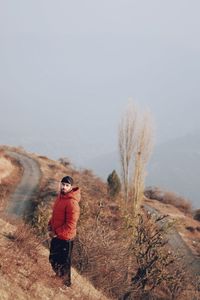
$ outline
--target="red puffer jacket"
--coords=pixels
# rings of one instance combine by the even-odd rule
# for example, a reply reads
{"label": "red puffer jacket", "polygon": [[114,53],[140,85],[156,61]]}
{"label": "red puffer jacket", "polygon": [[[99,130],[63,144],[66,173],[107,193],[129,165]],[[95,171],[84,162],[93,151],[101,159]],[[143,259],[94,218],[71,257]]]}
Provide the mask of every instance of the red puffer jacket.
{"label": "red puffer jacket", "polygon": [[50,228],[51,226],[52,231],[54,231],[59,239],[65,240],[69,240],[73,239],[76,235],[76,228],[80,213],[80,208],[78,203],[80,200],[80,190],[77,186],[68,193],[64,195],[60,194],[58,196],[54,204],[53,209],[52,217],[49,222]]}

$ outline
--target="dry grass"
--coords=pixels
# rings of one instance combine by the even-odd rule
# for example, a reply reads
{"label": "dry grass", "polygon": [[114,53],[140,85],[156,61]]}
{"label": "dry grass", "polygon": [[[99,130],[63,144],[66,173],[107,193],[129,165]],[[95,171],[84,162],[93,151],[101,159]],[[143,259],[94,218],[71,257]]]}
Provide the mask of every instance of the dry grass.
{"label": "dry grass", "polygon": [[[58,182],[63,174],[72,174],[76,184],[81,187],[82,198],[80,203],[81,207],[81,217],[79,222],[77,239],[75,243],[74,250],[73,263],[76,268],[93,283],[95,287],[99,288],[106,293],[109,297],[118,298],[126,293],[130,284],[130,273],[137,272],[137,264],[135,260],[134,248],[130,256],[130,232],[126,230],[124,219],[123,204],[119,199],[114,202],[110,200],[107,194],[107,188],[105,184],[89,170],[80,170],[82,171],[73,170],[68,167],[58,166],[57,175],[53,171],[52,162],[43,159],[43,169],[49,173],[43,181],[42,190],[39,199],[47,204],[47,209],[50,207],[54,197],[49,197],[53,192],[58,191]],[[171,299],[166,297],[166,291],[163,286],[163,290],[156,289],[156,293],[160,298]],[[52,179],[50,181],[48,175]]]}
{"label": "dry grass", "polygon": [[[17,226],[13,226],[0,219],[1,231],[1,246],[0,271],[1,283],[4,282],[4,287],[3,292],[6,293],[5,299],[74,299],[102,299],[106,299],[102,294],[97,291],[84,279],[74,271],[73,272],[72,279],[74,284],[72,289],[64,289],[63,284],[61,279],[55,277],[48,262],[48,251],[43,248],[42,241],[35,236],[31,228],[27,225],[18,222]],[[1,291],[1,284],[0,286],[0,293]],[[13,295],[18,295],[13,297]],[[12,288],[10,285],[11,282]]]}
{"label": "dry grass", "polygon": [[8,177],[8,176],[12,171],[14,167],[13,166],[11,162],[9,161],[11,160],[6,159],[4,155],[3,151],[0,151],[0,183],[3,178]]}
{"label": "dry grass", "polygon": [[6,224],[5,222],[4,227],[3,239],[1,237],[1,256],[0,260],[1,270],[1,276],[9,282],[11,282],[27,295],[32,293],[37,282],[43,283],[45,280],[45,274],[41,275],[41,270],[45,270],[45,261],[38,257],[38,250],[41,244],[35,237],[32,233],[30,228],[23,224],[17,224],[17,227],[13,227],[9,233],[6,229]]}
{"label": "dry grass", "polygon": [[193,216],[194,219],[200,222],[200,209],[198,209],[194,211]]}
{"label": "dry grass", "polygon": [[[4,174],[3,175],[1,178],[0,185],[0,212],[1,212],[5,209],[7,200],[9,195],[13,192],[21,177],[23,172],[23,170],[21,166],[18,162],[18,161],[10,157],[6,156],[4,152],[1,150],[2,157],[4,161],[4,165],[2,165],[2,169],[0,170],[0,174]],[[6,173],[5,171],[4,167],[5,169],[6,167]]]}
{"label": "dry grass", "polygon": [[[129,288],[131,276],[137,272],[137,263],[135,257],[135,249],[130,250],[130,245],[132,236],[127,226],[126,220],[123,209],[123,203],[119,199],[112,203],[107,196],[107,188],[105,184],[89,170],[83,170],[79,171],[74,169],[69,165],[65,166],[59,162],[55,162],[43,157],[38,157],[33,154],[31,155],[39,161],[43,175],[40,186],[40,193],[38,197],[38,203],[43,202],[46,206],[43,211],[50,208],[54,199],[55,194],[58,190],[59,186],[59,182],[63,175],[71,175],[74,179],[76,184],[80,186],[82,192],[81,207],[81,216],[78,228],[78,236],[74,248],[74,255],[73,262],[77,269],[88,278],[95,286],[106,292],[106,294],[115,299],[125,294]],[[29,245],[23,242],[27,239],[20,235],[22,228],[19,232],[6,238],[9,245],[14,245],[15,251],[20,257],[21,253],[18,246],[24,246],[22,253],[28,253],[23,259],[27,262],[26,273],[28,275],[27,279],[31,283],[23,284],[19,283],[27,293],[31,293],[32,299],[36,299],[37,291],[37,286],[43,286],[46,290],[46,294],[50,293],[49,300],[57,292],[60,286],[60,282],[55,281],[50,277],[51,271],[47,266],[47,257],[40,258],[36,257],[38,253],[29,249]],[[77,275],[74,277],[76,292],[71,299],[84,299],[85,295],[90,299],[99,299],[94,297],[94,291],[86,289],[86,292],[80,291],[84,284],[79,288],[78,283],[82,280]],[[166,295],[166,291],[163,286],[163,290],[157,290],[154,299],[161,299]],[[39,247],[37,240],[30,242],[38,251]],[[36,276],[29,273],[29,269],[29,265]],[[14,260],[16,269],[22,267],[17,265],[17,261]],[[9,277],[10,282],[15,275],[14,274]],[[30,262],[26,261],[30,255]],[[9,248],[12,255],[12,249]],[[78,294],[80,298],[76,298]],[[10,274],[15,271],[12,270]]]}
{"label": "dry grass", "polygon": [[180,234],[182,238],[185,242],[190,248],[194,254],[199,256],[200,254],[200,236],[199,225],[199,221],[193,219],[189,214],[185,214],[179,210],[179,209],[174,206],[170,204],[166,204],[160,201],[151,200],[149,199],[145,199],[145,203],[152,207],[163,214],[167,215],[171,218],[170,219],[174,221],[176,229]]}
{"label": "dry grass", "polygon": [[[150,229],[150,224],[145,221],[142,227],[138,226],[138,233],[146,239],[142,246],[136,243],[136,239],[133,238],[133,232],[131,228],[126,226],[126,222],[122,220],[117,225],[109,222],[102,211],[91,219],[87,217],[88,223],[81,224],[81,226],[75,248],[74,263],[79,270],[89,278],[96,287],[100,287],[106,294],[115,299],[122,299],[131,289],[131,296],[134,292],[134,299],[144,299],[144,295],[148,295],[142,288],[135,285],[131,286],[131,280],[137,273],[140,265],[135,259],[141,255],[141,250],[149,257],[151,252],[156,254],[152,259],[152,263],[155,257],[160,270],[158,273],[156,265],[152,270],[147,272],[150,277],[148,285],[149,286],[148,297],[155,297],[152,299],[170,299],[170,288],[174,293],[182,293],[182,299],[184,299],[184,290],[187,289],[184,272],[180,272],[175,256],[172,260],[172,254],[169,254],[167,249],[161,244],[162,236],[157,241],[158,247],[162,247],[155,252],[154,236],[157,231],[156,226],[152,224],[152,232]],[[150,291],[150,281],[152,285],[156,281],[158,286],[155,286],[155,290]],[[179,272],[179,276],[175,274],[174,265]],[[163,282],[159,281],[162,277]],[[168,281],[170,277],[170,285]],[[104,208],[106,212],[107,207]],[[149,263],[147,260],[147,267]]]}
{"label": "dry grass", "polygon": [[[90,299],[106,299],[103,295],[93,288],[90,283],[79,275],[73,269],[72,276],[74,284],[72,290],[65,291],[61,290],[63,285],[61,281],[55,278],[48,262],[48,251],[44,257],[37,254],[41,247],[41,239],[37,239],[31,231],[33,230],[25,225],[15,220],[9,220],[8,217],[4,216],[5,219],[16,226],[16,230],[11,230],[2,235],[5,241],[1,245],[2,254],[0,260],[0,277],[1,275],[0,294],[1,292],[1,286],[4,291],[4,299]],[[46,158],[42,157],[37,158],[37,156],[33,154],[31,156],[39,161],[43,174],[44,174],[40,183],[40,194],[39,203],[44,199],[50,207],[57,191],[58,191],[60,178],[67,174],[78,177],[76,177],[77,183],[79,180],[79,172],[74,170],[68,165],[64,166],[59,162],[52,161]],[[20,167],[18,168],[14,168],[14,173],[11,173],[3,187],[5,192],[4,197],[5,203],[9,194],[12,190],[11,186],[15,187],[20,177]],[[13,296],[17,292],[18,297]],[[14,159],[12,163],[16,163]],[[8,150],[14,150],[9,148]]]}
{"label": "dry grass", "polygon": [[[24,274],[24,277],[29,278],[29,281],[24,280],[24,284],[25,284],[24,288],[28,290],[35,281],[37,279],[38,275],[36,271],[36,267],[38,262],[37,251],[41,241],[37,241],[35,237],[31,232],[30,228],[23,224],[18,224],[17,229],[12,233],[4,234],[8,241],[6,247],[1,252],[1,269],[2,273],[6,274],[12,278],[16,276],[16,268],[18,273]],[[9,250],[9,256],[7,255]]]}
{"label": "dry grass", "polygon": [[167,191],[164,191],[156,187],[150,187],[145,190],[145,195],[147,198],[157,200],[163,203],[172,205],[177,208],[182,212],[187,215],[192,215],[192,209],[191,202],[183,197],[178,195],[175,193]]}

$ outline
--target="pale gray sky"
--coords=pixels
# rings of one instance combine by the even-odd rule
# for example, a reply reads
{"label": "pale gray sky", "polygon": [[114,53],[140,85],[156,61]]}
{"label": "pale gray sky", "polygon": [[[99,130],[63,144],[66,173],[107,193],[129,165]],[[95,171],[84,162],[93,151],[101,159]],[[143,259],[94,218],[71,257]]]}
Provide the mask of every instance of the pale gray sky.
{"label": "pale gray sky", "polygon": [[199,0],[84,0],[71,1],[65,0],[22,0],[14,1],[0,0],[0,109],[1,113],[0,124],[0,143],[13,143],[38,152],[44,151],[52,157],[60,157],[66,154],[81,163],[87,158],[111,151],[116,148],[117,130],[120,115],[130,96],[143,107],[148,106],[154,115],[157,131],[157,141],[162,141],[200,129],[199,109],[200,105],[200,20],[199,16],[200,8]]}

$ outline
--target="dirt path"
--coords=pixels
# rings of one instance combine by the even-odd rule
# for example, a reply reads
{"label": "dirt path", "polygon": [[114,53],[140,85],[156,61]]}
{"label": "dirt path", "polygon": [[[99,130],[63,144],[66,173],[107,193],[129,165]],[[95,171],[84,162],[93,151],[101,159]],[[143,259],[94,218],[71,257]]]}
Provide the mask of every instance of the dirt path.
{"label": "dirt path", "polygon": [[[182,257],[186,267],[189,270],[191,270],[192,274],[200,275],[200,258],[194,255],[189,247],[184,241],[179,234],[175,229],[167,235],[169,245],[170,245],[174,252]],[[157,217],[161,216],[161,213],[155,209],[150,206],[145,204],[144,206],[145,210],[150,212],[152,214],[156,215]],[[159,225],[163,226],[163,222],[168,222],[168,220],[163,220],[161,224]]]}
{"label": "dirt path", "polygon": [[23,169],[23,175],[21,180],[15,191],[11,196],[8,203],[7,211],[9,214],[13,214],[17,216],[18,217],[22,217],[29,206],[30,204],[31,199],[34,195],[38,188],[39,183],[41,175],[41,172],[38,163],[33,159],[25,155],[14,152],[8,151],[6,153],[10,156],[18,160],[21,165],[22,165]]}

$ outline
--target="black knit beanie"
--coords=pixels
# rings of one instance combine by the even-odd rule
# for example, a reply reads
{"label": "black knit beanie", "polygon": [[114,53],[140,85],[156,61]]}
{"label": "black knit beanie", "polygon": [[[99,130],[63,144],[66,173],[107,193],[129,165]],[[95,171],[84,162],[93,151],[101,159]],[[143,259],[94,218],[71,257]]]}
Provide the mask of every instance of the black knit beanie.
{"label": "black knit beanie", "polygon": [[62,178],[61,182],[65,183],[69,183],[69,184],[73,185],[73,181],[72,177],[68,176],[66,176]]}

